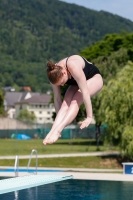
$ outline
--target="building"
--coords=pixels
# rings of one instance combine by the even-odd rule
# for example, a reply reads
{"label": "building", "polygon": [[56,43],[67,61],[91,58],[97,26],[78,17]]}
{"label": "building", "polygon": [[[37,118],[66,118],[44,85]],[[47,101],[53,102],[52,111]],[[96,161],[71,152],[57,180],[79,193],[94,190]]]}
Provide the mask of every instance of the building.
{"label": "building", "polygon": [[21,101],[15,103],[15,111],[16,109],[15,118],[17,118],[19,114],[19,113],[22,109],[26,109],[30,112],[34,113],[36,117],[36,123],[40,124],[49,123],[53,123],[53,121],[52,116],[55,111],[53,104],[49,104],[49,103],[51,99],[51,95],[45,94],[37,94],[39,95],[35,95],[27,99],[25,99]]}
{"label": "building", "polygon": [[37,95],[40,93],[26,92],[17,92],[11,91],[13,92],[9,91],[11,92],[7,92],[5,93],[4,102],[4,108],[7,113],[9,118],[15,118],[15,111],[16,113],[15,107],[15,103],[18,102],[19,102],[32,97],[33,96]]}

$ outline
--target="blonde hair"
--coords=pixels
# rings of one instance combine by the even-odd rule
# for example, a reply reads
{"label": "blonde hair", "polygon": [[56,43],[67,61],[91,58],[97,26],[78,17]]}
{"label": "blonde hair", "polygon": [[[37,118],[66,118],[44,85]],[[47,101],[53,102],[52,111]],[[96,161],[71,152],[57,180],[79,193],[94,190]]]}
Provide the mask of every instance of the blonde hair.
{"label": "blonde hair", "polygon": [[62,76],[62,70],[63,68],[57,64],[56,64],[49,60],[47,63],[47,75],[51,83],[53,84],[57,83]]}

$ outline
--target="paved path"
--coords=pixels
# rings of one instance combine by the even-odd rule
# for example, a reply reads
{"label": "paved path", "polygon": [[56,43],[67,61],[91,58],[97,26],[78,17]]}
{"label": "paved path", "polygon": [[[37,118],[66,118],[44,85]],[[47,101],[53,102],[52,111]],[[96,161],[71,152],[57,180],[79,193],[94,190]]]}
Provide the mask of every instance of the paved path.
{"label": "paved path", "polygon": [[[115,155],[119,155],[119,152],[92,152],[90,153],[77,153],[61,154],[38,154],[38,158],[52,158],[67,157],[81,157],[85,156],[83,157],[88,156],[108,156]],[[15,159],[15,155],[13,156],[0,156],[0,160],[7,159]],[[29,159],[30,155],[19,155],[19,159]]]}

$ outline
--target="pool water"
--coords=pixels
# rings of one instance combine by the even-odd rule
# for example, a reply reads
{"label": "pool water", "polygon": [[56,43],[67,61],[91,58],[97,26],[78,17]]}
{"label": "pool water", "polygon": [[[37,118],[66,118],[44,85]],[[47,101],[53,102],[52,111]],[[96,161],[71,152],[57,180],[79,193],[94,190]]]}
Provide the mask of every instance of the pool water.
{"label": "pool water", "polygon": [[[63,172],[63,170],[51,169],[37,169],[37,172]],[[27,172],[32,173],[36,171],[35,169],[28,169],[28,170],[24,168],[18,168],[18,172]],[[0,172],[14,172],[14,168],[7,168],[5,169],[0,169]]]}
{"label": "pool water", "polygon": [[66,181],[50,184],[32,188],[27,189],[9,193],[0,195],[0,200],[133,200],[133,182],[129,182],[111,181],[105,181],[85,180],[66,180]]}

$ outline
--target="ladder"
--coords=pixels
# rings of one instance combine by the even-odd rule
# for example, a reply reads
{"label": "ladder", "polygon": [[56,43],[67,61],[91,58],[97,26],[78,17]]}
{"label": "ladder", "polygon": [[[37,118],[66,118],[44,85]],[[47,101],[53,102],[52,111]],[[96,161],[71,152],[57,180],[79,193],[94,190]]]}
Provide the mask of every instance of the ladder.
{"label": "ladder", "polygon": [[[36,159],[35,172],[34,174],[37,174],[38,162],[38,153],[36,149],[33,149],[31,152],[29,160],[27,166],[27,172],[30,173],[28,172],[30,165],[33,153],[37,154],[36,155]],[[18,174],[19,170],[19,157],[17,156],[16,155],[14,169],[15,175],[16,177],[19,176],[19,172]]]}

